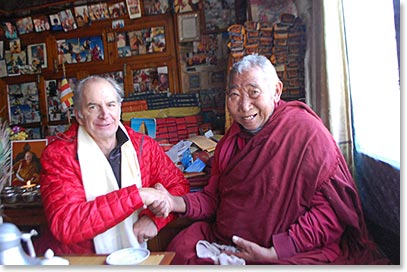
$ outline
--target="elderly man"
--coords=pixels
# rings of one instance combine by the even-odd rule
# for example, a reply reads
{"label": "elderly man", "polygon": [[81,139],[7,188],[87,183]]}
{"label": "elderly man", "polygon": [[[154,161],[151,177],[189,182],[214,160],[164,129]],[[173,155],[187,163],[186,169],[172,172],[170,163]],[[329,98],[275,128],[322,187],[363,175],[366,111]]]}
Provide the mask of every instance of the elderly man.
{"label": "elderly man", "polygon": [[146,247],[146,240],[155,236],[159,230],[175,217],[164,212],[165,218],[156,217],[146,208],[152,204],[164,206],[167,196],[153,187],[157,182],[173,195],[182,195],[189,191],[188,182],[180,171],[163,151],[155,140],[124,126],[120,121],[123,90],[113,79],[92,76],[80,81],[74,95],[74,108],[77,124],[72,124],[68,131],[57,136],[55,141],[49,144],[42,154],[41,192],[44,208],[53,238],[45,246],[51,248],[58,254],[110,253],[116,250],[128,247]]}
{"label": "elderly man", "polygon": [[[227,106],[234,122],[216,148],[210,180],[202,192],[190,193],[183,196],[170,196],[172,210],[197,221],[175,237],[169,245],[168,250],[177,252],[173,264],[356,264],[388,263],[368,238],[358,193],[345,161],[333,138],[315,113],[302,102],[287,102],[280,100],[283,87],[271,62],[265,56],[249,55],[233,65],[230,74],[227,93]],[[158,207],[152,211],[158,214],[162,212]]]}

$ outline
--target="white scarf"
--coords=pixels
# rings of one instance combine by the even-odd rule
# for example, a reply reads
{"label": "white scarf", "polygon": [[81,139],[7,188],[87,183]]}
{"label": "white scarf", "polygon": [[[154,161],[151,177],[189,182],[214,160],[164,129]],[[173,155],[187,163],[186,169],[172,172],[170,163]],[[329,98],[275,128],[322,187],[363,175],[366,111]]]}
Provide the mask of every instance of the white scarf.
{"label": "white scarf", "polygon": [[[92,201],[97,197],[119,189],[118,184],[112,169],[107,159],[97,144],[81,125],[79,126],[78,135],[78,152],[79,162],[81,166],[82,179],[87,201]],[[95,249],[97,254],[109,254],[117,250],[129,247],[141,247],[146,248],[146,241],[140,245],[133,232],[133,223],[137,221],[140,210],[137,210],[123,221],[115,226],[93,238]],[[136,184],[139,189],[142,186],[141,181],[141,174],[136,152],[130,140],[129,140],[121,146],[121,183],[123,188]],[[120,122],[119,127],[129,137],[124,127]],[[115,211],[106,211],[110,213]]]}

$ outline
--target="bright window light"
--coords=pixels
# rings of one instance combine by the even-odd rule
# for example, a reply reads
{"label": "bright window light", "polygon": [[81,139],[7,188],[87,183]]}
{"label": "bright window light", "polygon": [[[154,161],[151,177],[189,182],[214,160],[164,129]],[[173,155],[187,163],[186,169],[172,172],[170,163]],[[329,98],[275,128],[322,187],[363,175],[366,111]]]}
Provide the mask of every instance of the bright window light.
{"label": "bright window light", "polygon": [[400,92],[396,37],[394,19],[393,1],[343,0],[344,10],[345,30],[348,56],[350,87],[353,115],[356,150],[371,157],[386,162],[400,170]]}

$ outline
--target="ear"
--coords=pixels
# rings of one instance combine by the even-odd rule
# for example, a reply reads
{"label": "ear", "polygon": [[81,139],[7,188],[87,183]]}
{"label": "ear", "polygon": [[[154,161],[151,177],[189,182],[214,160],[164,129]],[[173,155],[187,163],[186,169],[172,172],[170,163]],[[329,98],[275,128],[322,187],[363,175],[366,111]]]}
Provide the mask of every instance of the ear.
{"label": "ear", "polygon": [[275,102],[279,102],[280,100],[281,95],[283,90],[283,85],[282,81],[277,81],[275,88],[275,92],[274,97]]}
{"label": "ear", "polygon": [[84,123],[82,114],[79,114],[78,110],[76,109],[74,109],[74,113],[76,120],[79,124],[79,125],[83,125]]}

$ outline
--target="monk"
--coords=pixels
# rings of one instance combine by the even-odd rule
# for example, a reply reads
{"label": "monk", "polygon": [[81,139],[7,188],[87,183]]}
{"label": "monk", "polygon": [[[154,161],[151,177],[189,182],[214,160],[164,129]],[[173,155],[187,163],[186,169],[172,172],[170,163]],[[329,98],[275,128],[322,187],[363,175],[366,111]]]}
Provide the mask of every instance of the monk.
{"label": "monk", "polygon": [[[227,107],[234,121],[230,128],[218,144],[214,154],[211,175],[208,185],[200,192],[189,193],[183,196],[170,196],[170,210],[197,221],[177,235],[168,246],[167,250],[177,252],[172,264],[389,264],[388,259],[381,255],[375,243],[370,241],[364,219],[361,203],[355,183],[344,159],[333,138],[318,116],[303,102],[286,102],[280,99],[283,87],[272,64],[265,56],[249,55],[233,65],[230,74],[227,93]],[[161,209],[157,206],[152,208],[153,212],[159,214]]]}

